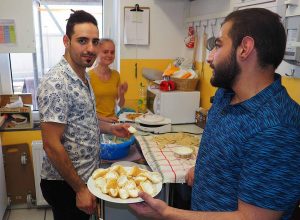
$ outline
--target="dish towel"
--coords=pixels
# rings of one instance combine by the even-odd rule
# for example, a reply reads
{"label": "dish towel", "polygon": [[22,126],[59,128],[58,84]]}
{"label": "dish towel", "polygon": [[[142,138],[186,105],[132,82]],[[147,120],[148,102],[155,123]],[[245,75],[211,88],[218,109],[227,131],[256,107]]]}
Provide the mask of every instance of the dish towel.
{"label": "dish towel", "polygon": [[185,183],[185,176],[188,171],[191,167],[195,166],[196,158],[198,151],[198,146],[195,146],[195,151],[191,158],[187,159],[177,158],[174,154],[172,149],[172,145],[167,144],[164,148],[160,149],[155,141],[153,141],[153,135],[147,136],[141,136],[137,135],[136,138],[141,148],[143,154],[148,164],[154,172],[155,171],[161,173],[163,177],[163,183]]}

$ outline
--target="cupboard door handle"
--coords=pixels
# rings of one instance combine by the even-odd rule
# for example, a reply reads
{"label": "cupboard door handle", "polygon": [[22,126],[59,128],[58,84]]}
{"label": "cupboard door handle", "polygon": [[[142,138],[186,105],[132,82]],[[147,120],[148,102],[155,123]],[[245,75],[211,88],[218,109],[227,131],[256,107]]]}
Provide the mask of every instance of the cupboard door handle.
{"label": "cupboard door handle", "polygon": [[137,78],[137,65],[139,64],[135,63],[135,78]]}
{"label": "cupboard door handle", "polygon": [[28,160],[27,155],[24,151],[21,156],[21,165],[26,165],[27,163],[27,158]]}

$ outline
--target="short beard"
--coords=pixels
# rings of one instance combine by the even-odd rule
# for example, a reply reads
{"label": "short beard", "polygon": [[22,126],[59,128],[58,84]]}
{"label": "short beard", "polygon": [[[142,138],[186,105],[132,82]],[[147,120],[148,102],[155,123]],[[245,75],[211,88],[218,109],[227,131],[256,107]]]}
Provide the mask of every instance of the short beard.
{"label": "short beard", "polygon": [[232,89],[232,86],[237,76],[240,72],[240,68],[237,62],[236,55],[236,49],[232,49],[230,56],[222,63],[215,66],[214,67],[213,72],[214,70],[214,74],[210,80],[212,86],[227,89]]}

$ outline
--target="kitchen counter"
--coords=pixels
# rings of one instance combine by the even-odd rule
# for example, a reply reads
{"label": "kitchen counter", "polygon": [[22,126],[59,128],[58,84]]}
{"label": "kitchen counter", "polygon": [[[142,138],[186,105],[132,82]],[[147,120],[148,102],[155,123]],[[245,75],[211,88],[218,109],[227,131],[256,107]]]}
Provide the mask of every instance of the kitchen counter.
{"label": "kitchen counter", "polygon": [[[109,202],[101,201],[102,217],[104,217],[104,219],[119,219],[121,215],[123,220],[140,220],[144,219],[144,218],[137,216],[129,209],[127,204],[118,204]],[[203,129],[199,127],[194,124],[182,124],[180,125],[172,125],[172,129],[171,132],[185,132],[198,135],[202,135]],[[164,183],[163,186],[162,190],[158,196],[156,197],[168,203],[169,204],[173,204],[173,190],[169,183]],[[152,168],[150,164],[146,163],[149,162],[145,160],[144,155],[142,155],[143,158],[133,162],[144,165],[147,164]],[[149,137],[150,138],[154,134],[147,132],[141,132],[145,137]],[[140,151],[141,146],[139,142],[136,142],[136,143],[135,147]],[[106,160],[102,167],[107,167],[111,165],[111,163],[109,164]]]}
{"label": "kitchen counter", "polygon": [[36,131],[41,130],[40,125],[40,123],[39,122],[35,122],[34,121],[33,126],[34,127],[30,128],[14,129],[4,129],[0,128],[0,132],[9,132],[24,131]]}
{"label": "kitchen counter", "polygon": [[[23,143],[27,143],[30,147],[33,140],[41,140],[41,134],[39,124],[35,124],[34,129],[18,130],[11,130],[1,131],[0,134],[2,136],[2,140],[6,140],[1,144],[9,145],[7,144]],[[126,204],[117,204],[108,202],[104,202],[103,207],[105,219],[119,219],[119,216],[122,216],[123,220],[132,220],[136,219],[140,220],[144,219],[133,214]],[[200,134],[204,131],[194,124],[183,124],[179,125],[172,125],[172,132],[186,132],[196,134]],[[170,194],[170,184],[163,184],[163,188],[161,192],[158,196],[160,199],[172,204],[172,197],[169,202]],[[139,152],[141,157],[132,157],[135,158],[139,158],[136,160],[130,160],[139,164],[146,165],[147,163],[141,152],[140,147],[138,143],[136,143],[136,150],[132,152]],[[112,162],[107,162],[106,166],[110,166]],[[150,136],[155,134],[149,133],[146,135]]]}
{"label": "kitchen counter", "polygon": [[185,132],[195,134],[201,134],[203,133],[203,129],[199,127],[194,124],[179,124],[177,125],[172,125],[171,128],[171,132]]}
{"label": "kitchen counter", "polygon": [[[197,135],[193,134],[186,134],[182,133],[177,135],[170,134],[164,135],[156,135],[155,139],[152,135],[144,136],[135,136],[138,141],[148,165],[150,166],[153,171],[156,171],[162,174],[164,183],[185,183],[185,176],[189,169],[195,165],[197,155],[199,147],[199,143],[201,139],[201,134]],[[189,146],[193,151],[193,152],[189,158],[180,158],[174,154],[174,147],[184,145],[185,146]]]}
{"label": "kitchen counter", "polygon": [[[146,160],[141,149],[141,147],[137,139],[133,145],[132,145],[128,156],[119,160],[102,160],[101,163],[104,168],[108,167],[112,164],[119,161],[128,161],[143,165],[148,165]],[[202,136],[200,135],[203,133],[203,129],[199,127],[194,124],[179,124],[177,125],[172,125],[171,129],[171,133],[177,133],[181,132],[193,134]],[[155,134],[148,132],[138,131],[136,136],[149,136],[158,135],[160,134]]]}

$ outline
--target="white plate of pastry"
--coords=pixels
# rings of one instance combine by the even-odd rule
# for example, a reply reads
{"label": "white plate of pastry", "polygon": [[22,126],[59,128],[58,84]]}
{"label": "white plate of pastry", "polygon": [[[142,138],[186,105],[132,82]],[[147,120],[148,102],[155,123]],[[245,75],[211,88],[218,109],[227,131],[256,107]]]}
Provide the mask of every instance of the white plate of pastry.
{"label": "white plate of pastry", "polygon": [[141,168],[137,166],[128,167],[117,164],[106,169],[100,168],[94,171],[92,175],[89,179],[87,183],[88,188],[92,194],[101,199],[107,201],[115,203],[135,203],[144,201],[138,196],[139,191],[143,191],[149,194],[154,197],[161,191],[162,187],[162,176],[157,172],[151,172],[147,170]]}

